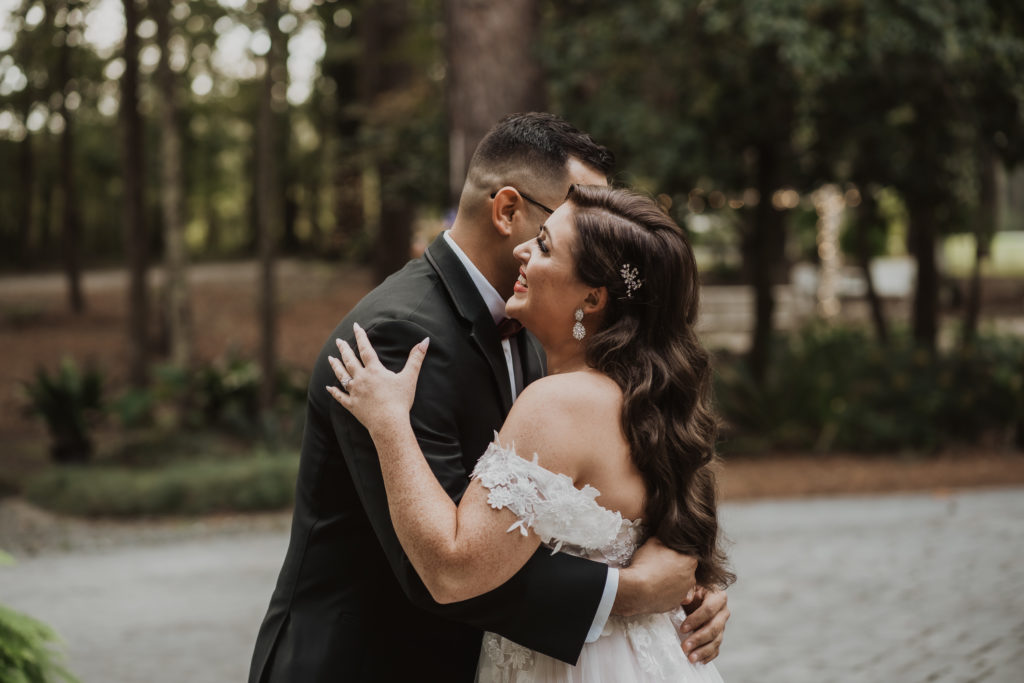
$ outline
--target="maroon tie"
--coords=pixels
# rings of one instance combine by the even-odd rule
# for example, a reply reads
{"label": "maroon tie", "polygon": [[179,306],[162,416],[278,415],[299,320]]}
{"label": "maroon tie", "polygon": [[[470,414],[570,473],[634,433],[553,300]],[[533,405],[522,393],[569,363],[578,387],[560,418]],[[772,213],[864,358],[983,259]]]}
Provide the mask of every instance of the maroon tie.
{"label": "maroon tie", "polygon": [[518,333],[523,327],[517,320],[509,318],[505,318],[497,324],[498,333],[502,340],[508,339]]}

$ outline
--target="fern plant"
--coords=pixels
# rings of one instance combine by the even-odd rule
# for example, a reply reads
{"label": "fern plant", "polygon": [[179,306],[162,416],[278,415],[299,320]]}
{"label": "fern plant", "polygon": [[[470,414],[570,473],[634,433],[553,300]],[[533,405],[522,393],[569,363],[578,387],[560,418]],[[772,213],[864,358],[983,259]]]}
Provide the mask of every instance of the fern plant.
{"label": "fern plant", "polygon": [[102,410],[102,376],[94,369],[80,370],[70,358],[64,358],[53,376],[42,367],[36,370],[34,381],[23,384],[28,400],[27,412],[43,418],[52,437],[51,455],[56,462],[85,462],[91,457],[93,446],[89,433],[95,420]]}

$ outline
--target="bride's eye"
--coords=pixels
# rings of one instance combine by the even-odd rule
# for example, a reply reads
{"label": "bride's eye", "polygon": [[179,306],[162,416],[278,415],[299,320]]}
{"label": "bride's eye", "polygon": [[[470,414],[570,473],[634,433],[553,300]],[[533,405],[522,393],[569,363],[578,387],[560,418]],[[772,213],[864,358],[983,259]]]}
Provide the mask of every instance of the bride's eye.
{"label": "bride's eye", "polygon": [[536,239],[537,244],[542,253],[548,253],[549,251],[544,240],[540,235]]}

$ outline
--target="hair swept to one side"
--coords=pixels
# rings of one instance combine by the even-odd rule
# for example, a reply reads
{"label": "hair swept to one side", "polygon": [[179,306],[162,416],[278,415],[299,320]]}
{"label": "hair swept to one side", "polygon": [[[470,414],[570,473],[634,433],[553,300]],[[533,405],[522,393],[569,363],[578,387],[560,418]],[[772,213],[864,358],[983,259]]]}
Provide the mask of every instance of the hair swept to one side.
{"label": "hair swept to one side", "polygon": [[[608,300],[598,329],[587,337],[587,364],[611,377],[623,391],[622,427],[646,486],[645,516],[655,535],[670,548],[698,558],[697,578],[699,585],[723,588],[736,579],[728,568],[717,519],[715,472],[718,423],[711,406],[712,378],[710,357],[699,341],[694,330],[699,304],[699,281],[693,252],[683,232],[651,198],[627,190],[593,186],[572,186],[568,196],[577,233],[573,251],[577,276],[588,286],[607,286]],[[629,286],[620,273],[626,264],[635,269],[640,287]]]}

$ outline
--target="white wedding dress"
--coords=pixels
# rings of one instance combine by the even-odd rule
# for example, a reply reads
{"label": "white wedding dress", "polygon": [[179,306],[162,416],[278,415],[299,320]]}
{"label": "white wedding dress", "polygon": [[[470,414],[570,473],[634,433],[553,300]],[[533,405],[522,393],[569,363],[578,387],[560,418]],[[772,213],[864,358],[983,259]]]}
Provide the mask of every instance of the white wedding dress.
{"label": "white wedding dress", "polygon": [[[584,645],[575,667],[524,647],[493,633],[484,633],[477,674],[477,683],[621,683],[655,681],[668,681],[688,683],[723,683],[713,664],[694,665],[683,656],[677,627],[686,616],[680,608],[677,612],[626,618],[612,615],[598,640]],[[569,477],[543,468],[536,462],[523,459],[511,448],[506,448],[495,442],[490,445],[475,467],[473,474],[489,492],[488,500],[493,509],[509,508],[520,520],[510,528],[525,534],[532,529],[553,552],[560,551],[621,567],[626,566],[642,540],[643,530],[640,521],[624,520],[620,514],[600,506],[596,501],[599,491],[589,485],[577,490]]]}

